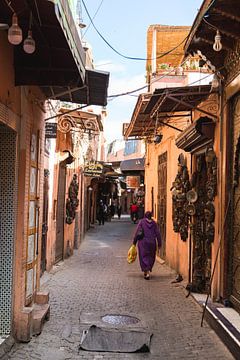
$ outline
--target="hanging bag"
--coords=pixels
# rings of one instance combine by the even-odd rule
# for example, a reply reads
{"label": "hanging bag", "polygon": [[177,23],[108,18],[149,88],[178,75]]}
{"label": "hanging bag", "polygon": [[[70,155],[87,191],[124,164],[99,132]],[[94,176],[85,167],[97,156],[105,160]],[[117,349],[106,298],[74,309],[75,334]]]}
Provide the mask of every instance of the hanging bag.
{"label": "hanging bag", "polygon": [[136,245],[132,244],[128,251],[128,253],[127,260],[129,264],[133,263],[136,260],[137,256],[137,250]]}

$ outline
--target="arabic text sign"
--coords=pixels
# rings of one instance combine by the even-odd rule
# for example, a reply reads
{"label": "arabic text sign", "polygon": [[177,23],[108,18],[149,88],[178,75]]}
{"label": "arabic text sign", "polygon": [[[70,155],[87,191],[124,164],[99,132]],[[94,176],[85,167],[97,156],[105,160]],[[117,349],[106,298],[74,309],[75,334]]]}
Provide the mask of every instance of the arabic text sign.
{"label": "arabic text sign", "polygon": [[102,175],[103,171],[103,164],[100,163],[95,161],[89,161],[85,163],[84,170],[84,175],[87,176],[96,177],[100,177]]}

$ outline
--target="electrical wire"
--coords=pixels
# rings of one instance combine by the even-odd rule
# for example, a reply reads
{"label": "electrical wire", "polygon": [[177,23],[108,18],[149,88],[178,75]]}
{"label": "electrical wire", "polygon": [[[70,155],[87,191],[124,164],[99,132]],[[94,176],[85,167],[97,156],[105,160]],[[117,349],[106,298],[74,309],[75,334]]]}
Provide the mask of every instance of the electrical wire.
{"label": "electrical wire", "polygon": [[219,29],[215,26],[211,24],[203,17],[203,21],[211,28],[216,29],[214,30],[218,30]]}
{"label": "electrical wire", "polygon": [[187,40],[188,36],[183,39],[180,43],[173,48],[166,52],[154,58],[144,58],[128,56],[123,54],[113,47],[100,32],[95,25],[92,18],[91,17],[84,1],[85,0],[82,0],[83,4],[84,7],[88,17],[89,17],[91,23],[95,30],[101,38],[115,53],[124,58],[130,60],[145,61],[149,61],[159,59],[167,55],[175,50],[180,46]]}
{"label": "electrical wire", "polygon": [[[117,98],[117,97],[129,95],[134,94],[134,93],[142,90],[148,87],[149,85],[147,84],[143,86],[134,90],[133,90],[126,92],[113,95],[109,95],[108,98],[109,99]],[[169,75],[174,71],[175,71],[175,68],[174,68],[168,72],[169,73],[163,75],[152,82],[152,84],[159,81],[160,80]],[[185,85],[185,87],[193,85],[198,82],[205,79],[210,76],[212,76],[212,73],[211,73],[207,75],[199,80],[199,79],[187,85]],[[179,66],[181,67],[187,60],[184,60]],[[153,93],[152,96],[155,96]],[[174,89],[171,91],[175,91]],[[158,94],[155,95],[158,96]]]}
{"label": "electrical wire", "polygon": [[[92,18],[92,20],[94,20],[102,5],[104,0],[102,0],[99,5],[97,9]],[[90,23],[85,30],[82,36],[83,39],[88,30],[91,25],[91,23]]]}

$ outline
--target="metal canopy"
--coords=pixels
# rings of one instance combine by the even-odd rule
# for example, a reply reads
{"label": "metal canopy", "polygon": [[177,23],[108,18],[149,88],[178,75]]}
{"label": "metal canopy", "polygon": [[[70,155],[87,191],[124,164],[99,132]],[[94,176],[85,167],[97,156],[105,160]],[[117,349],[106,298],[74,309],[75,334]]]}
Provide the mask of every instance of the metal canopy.
{"label": "metal canopy", "polygon": [[66,86],[62,86],[40,87],[48,98],[53,99],[57,99],[63,101],[77,103],[81,104],[96,105],[106,106],[107,102],[107,92],[109,81],[109,72],[98,71],[86,69],[86,73],[85,84],[80,87]]}
{"label": "metal canopy", "polygon": [[192,110],[197,110],[211,117],[216,118],[216,115],[198,107],[199,104],[209,96],[211,89],[211,85],[200,85],[196,86],[191,86],[168,88],[156,89],[152,95],[146,94],[139,97],[138,102],[134,110],[131,122],[125,133],[125,137],[133,137],[131,136],[144,137],[153,136],[156,129],[156,117],[158,117],[158,126],[162,125],[169,126],[179,131],[182,131],[173,125],[168,124],[168,120],[174,118],[182,118],[191,115]]}
{"label": "metal canopy", "polygon": [[47,98],[52,98],[81,104],[106,106],[107,100],[107,93],[109,73],[102,72],[91,69],[85,71],[86,56],[67,1],[63,0],[12,0],[9,7],[5,1],[0,1],[0,22],[5,23],[11,26],[13,13],[10,7],[18,14],[18,22],[23,32],[23,40],[27,37],[30,15],[32,12],[32,29],[33,37],[36,43],[36,49],[34,53],[30,55],[25,53],[22,44],[13,47],[14,51],[15,86],[28,85],[33,85],[40,86]]}
{"label": "metal canopy", "polygon": [[[36,44],[36,51],[31,55],[24,53],[22,43],[14,48],[15,85],[71,85],[75,84],[78,86],[84,83],[85,73],[85,53],[82,47],[80,39],[77,33],[76,27],[67,2],[62,0],[55,1],[39,0],[34,1],[26,0],[13,0],[9,3],[18,16],[18,22],[23,32],[23,39],[25,39],[29,28],[30,14],[32,14],[32,31]],[[10,26],[12,22],[12,10],[7,5],[5,1],[0,1],[0,22],[6,23]]]}
{"label": "metal canopy", "polygon": [[[221,72],[224,77],[227,77],[232,70],[232,64],[235,59],[238,60],[239,56],[236,51],[236,45],[240,38],[239,30],[240,26],[240,4],[239,0],[217,0],[213,1],[209,0],[205,0],[202,5],[194,22],[187,41],[185,45],[185,55],[196,53],[199,49],[215,67]],[[213,50],[213,45],[215,40],[216,30],[217,28],[219,30],[223,47],[221,51],[217,52]]]}
{"label": "metal canopy", "polygon": [[134,158],[136,159],[131,159],[125,160],[121,162],[120,167],[122,173],[131,172],[135,172],[144,171],[145,169],[144,164],[145,166],[145,158]]}

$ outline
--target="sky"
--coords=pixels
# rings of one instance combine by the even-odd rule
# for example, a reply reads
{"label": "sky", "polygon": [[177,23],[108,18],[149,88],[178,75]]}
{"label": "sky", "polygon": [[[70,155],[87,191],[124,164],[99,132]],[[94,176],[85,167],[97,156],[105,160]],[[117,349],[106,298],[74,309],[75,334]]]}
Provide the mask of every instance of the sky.
{"label": "sky", "polygon": [[[145,69],[146,61],[128,60],[114,52],[109,45],[105,43],[93,27],[87,14],[86,9],[93,20],[93,22],[98,31],[106,40],[111,46],[123,55],[133,57],[146,58],[146,44],[147,30],[149,26],[154,24],[171,25],[182,25],[191,26],[201,5],[202,0],[123,0],[119,1],[113,0],[81,0],[81,4],[82,22],[88,26],[82,30],[83,41],[87,41],[91,45],[93,54],[95,69],[110,72],[110,79],[108,91],[108,95],[113,95],[136,89],[142,86],[146,85],[145,78]],[[127,95],[116,98],[113,100],[109,99],[107,107],[107,117],[104,130],[107,143],[122,138],[122,124],[131,120],[131,116],[137,100],[137,96],[131,96]]]}

